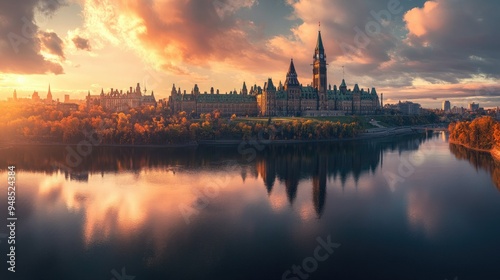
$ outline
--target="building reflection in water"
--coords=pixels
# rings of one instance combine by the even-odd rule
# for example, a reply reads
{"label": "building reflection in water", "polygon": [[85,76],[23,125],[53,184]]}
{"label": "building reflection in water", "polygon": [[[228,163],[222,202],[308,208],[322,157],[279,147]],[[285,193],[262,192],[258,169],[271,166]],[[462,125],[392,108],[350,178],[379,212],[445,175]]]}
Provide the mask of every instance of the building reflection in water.
{"label": "building reflection in water", "polygon": [[233,177],[239,176],[243,182],[251,178],[262,178],[267,193],[270,197],[277,182],[285,186],[286,198],[291,206],[295,203],[299,188],[309,186],[312,191],[312,204],[317,217],[320,218],[325,208],[327,191],[329,184],[338,184],[344,189],[348,178],[352,178],[356,186],[364,174],[374,173],[383,163],[383,155],[387,152],[395,152],[414,151],[432,135],[423,135],[389,139],[382,139],[367,141],[342,142],[292,145],[271,145],[258,154],[253,162],[245,162],[235,147],[203,147],[184,149],[116,148],[118,147],[95,147],[90,156],[83,158],[78,166],[71,168],[67,167],[68,150],[62,147],[26,148],[13,148],[0,150],[0,165],[5,166],[10,162],[16,162],[18,169],[27,172],[42,172],[49,175],[63,173],[66,180],[88,183],[90,176],[99,175],[104,178],[107,174],[132,173],[138,176],[142,171],[187,174],[198,174],[205,171],[212,173],[225,172],[220,167],[237,164],[237,169],[232,169],[231,174],[224,174]]}
{"label": "building reflection in water", "polygon": [[422,143],[432,135],[421,137],[403,138],[399,141],[388,141],[383,139],[369,141],[347,142],[341,142],[330,144],[298,145],[289,145],[271,146],[257,156],[255,167],[262,178],[268,194],[271,194],[277,181],[285,185],[287,197],[290,204],[294,204],[299,186],[302,182],[311,182],[313,205],[318,218],[320,218],[325,207],[325,202],[328,182],[335,183],[338,177],[342,188],[344,188],[348,178],[352,177],[356,185],[365,173],[374,173],[379,166],[383,164],[383,154],[389,151],[401,153],[405,151],[416,151]]}

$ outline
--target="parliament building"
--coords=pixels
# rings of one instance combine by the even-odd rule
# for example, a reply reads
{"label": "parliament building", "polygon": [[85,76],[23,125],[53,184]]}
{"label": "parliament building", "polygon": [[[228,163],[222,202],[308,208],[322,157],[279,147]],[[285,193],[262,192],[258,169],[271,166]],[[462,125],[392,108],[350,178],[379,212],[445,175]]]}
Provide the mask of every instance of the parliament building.
{"label": "parliament building", "polygon": [[223,115],[274,116],[312,116],[361,115],[375,114],[381,107],[381,103],[375,88],[364,90],[356,84],[352,90],[347,88],[344,78],[339,87],[328,85],[327,80],[327,63],[325,51],[322,40],[321,32],[319,32],[313,59],[313,80],[311,85],[304,86],[300,83],[292,58],[286,77],[285,82],[275,86],[271,78],[262,87],[255,85],[248,89],[245,83],[239,93],[235,91],[225,94],[221,94],[212,88],[209,93],[200,93],[197,84],[190,94],[183,92],[174,85],[169,98],[169,106],[174,113],[183,111],[197,115],[212,112],[218,109]]}

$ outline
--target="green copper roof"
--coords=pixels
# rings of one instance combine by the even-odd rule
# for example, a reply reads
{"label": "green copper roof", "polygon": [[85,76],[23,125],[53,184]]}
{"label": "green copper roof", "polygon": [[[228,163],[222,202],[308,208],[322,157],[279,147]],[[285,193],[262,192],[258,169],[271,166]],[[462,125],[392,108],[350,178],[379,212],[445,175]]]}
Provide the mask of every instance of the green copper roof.
{"label": "green copper roof", "polygon": [[354,92],[359,92],[360,90],[358,84],[355,84],[354,88]]}
{"label": "green copper roof", "polygon": [[317,43],[316,50],[324,51],[324,48],[321,35],[321,31],[319,31],[318,34],[318,38]]}

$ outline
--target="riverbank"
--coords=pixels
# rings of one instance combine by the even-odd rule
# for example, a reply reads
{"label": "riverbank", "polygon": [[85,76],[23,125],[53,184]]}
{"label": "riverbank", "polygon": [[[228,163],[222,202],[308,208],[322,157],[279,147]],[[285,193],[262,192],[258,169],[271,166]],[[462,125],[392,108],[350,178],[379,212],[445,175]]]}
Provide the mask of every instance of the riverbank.
{"label": "riverbank", "polygon": [[490,153],[490,154],[493,158],[495,160],[500,163],[500,149],[496,147],[492,149],[489,150],[485,149],[475,148],[465,144],[457,142],[458,141],[449,140],[449,143],[452,144],[461,146],[471,150],[477,151],[479,152]]}
{"label": "riverbank", "polygon": [[[425,132],[420,126],[416,127],[403,127],[381,128],[373,128],[369,129],[355,137],[308,140],[296,140],[298,139],[282,140],[254,139],[244,140],[226,140],[222,139],[214,140],[207,140],[191,141],[187,143],[173,144],[165,144],[161,145],[153,144],[136,145],[126,144],[99,144],[96,146],[105,147],[119,147],[130,148],[134,147],[155,148],[184,148],[215,145],[220,146],[232,146],[247,142],[251,143],[255,142],[260,145],[263,144],[270,144],[274,145],[287,144],[323,143],[330,142],[354,141],[371,139],[418,134]],[[80,144],[48,143],[20,143],[0,143],[0,149],[3,149],[14,146],[77,146]],[[86,142],[80,145],[86,146]]]}

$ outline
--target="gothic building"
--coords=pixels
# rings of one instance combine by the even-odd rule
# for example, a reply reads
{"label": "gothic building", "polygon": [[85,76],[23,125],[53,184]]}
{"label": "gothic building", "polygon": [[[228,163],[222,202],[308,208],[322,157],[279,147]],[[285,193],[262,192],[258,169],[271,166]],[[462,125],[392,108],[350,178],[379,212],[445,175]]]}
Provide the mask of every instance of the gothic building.
{"label": "gothic building", "polygon": [[173,112],[183,111],[197,114],[208,113],[219,109],[223,115],[233,115],[288,116],[327,116],[351,114],[375,114],[380,108],[380,101],[375,88],[364,90],[356,84],[352,90],[347,88],[344,78],[339,87],[328,85],[327,80],[327,62],[321,32],[319,32],[316,46],[313,57],[313,77],[311,85],[303,86],[300,82],[292,59],[283,85],[281,81],[277,87],[270,77],[263,88],[254,86],[248,91],[245,82],[239,94],[235,91],[228,94],[219,94],[218,89],[215,95],[213,87],[209,93],[200,94],[197,84],[189,95],[173,86],[169,100],[169,106]]}
{"label": "gothic building", "polygon": [[86,98],[87,108],[93,105],[97,105],[101,106],[104,110],[113,111],[124,111],[133,108],[145,105],[153,106],[157,105],[155,97],[153,92],[151,92],[151,95],[146,95],[146,89],[144,89],[144,95],[142,94],[140,85],[139,82],[134,90],[132,87],[125,93],[121,90],[119,91],[116,89],[111,88],[110,92],[105,94],[103,89],[99,95],[91,95],[89,92]]}
{"label": "gothic building", "polygon": [[173,85],[169,102],[172,112],[179,112],[184,111],[189,114],[193,113],[198,116],[201,114],[211,113],[216,110],[220,111],[222,115],[229,116],[233,114],[240,116],[254,116],[258,115],[258,109],[255,96],[257,86],[252,87],[249,93],[246,83],[243,83],[242,90],[238,93],[236,90],[227,94],[220,94],[219,90],[214,91],[213,87],[211,88],[210,93],[205,92],[201,94],[197,84],[189,95],[185,90],[182,92]]}

